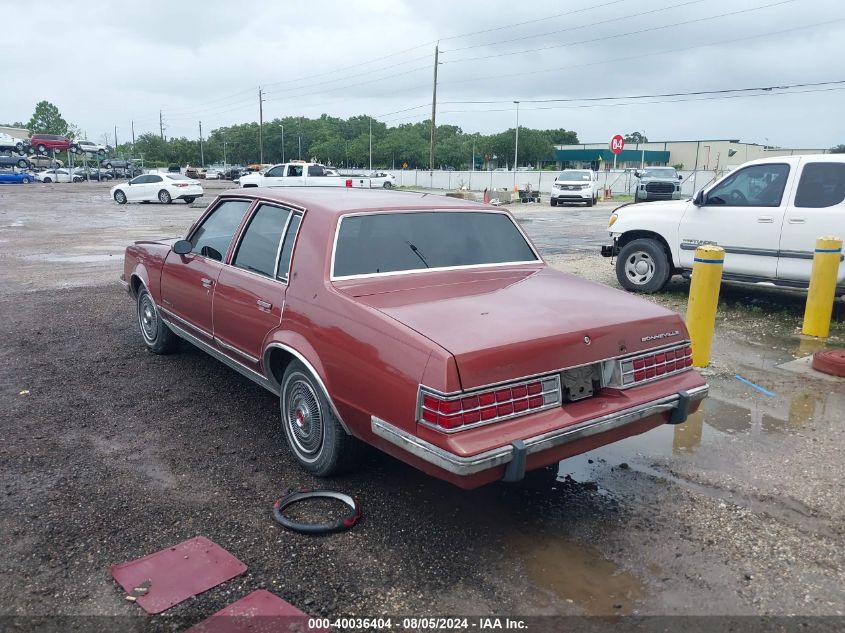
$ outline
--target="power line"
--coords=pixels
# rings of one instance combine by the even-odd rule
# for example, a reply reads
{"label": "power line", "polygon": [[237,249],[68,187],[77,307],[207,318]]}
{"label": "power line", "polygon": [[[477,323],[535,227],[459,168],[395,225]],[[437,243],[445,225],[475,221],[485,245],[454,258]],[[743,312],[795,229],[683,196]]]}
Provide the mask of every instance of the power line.
{"label": "power line", "polygon": [[563,43],[528,49],[498,53],[487,55],[441,62],[444,64],[459,63],[474,61],[541,51],[570,46],[601,41],[662,30],[679,26],[708,21],[761,10],[795,2],[798,0],[780,0],[773,3],[735,11],[683,21],[665,25],[646,28],[632,31],[572,42]]}

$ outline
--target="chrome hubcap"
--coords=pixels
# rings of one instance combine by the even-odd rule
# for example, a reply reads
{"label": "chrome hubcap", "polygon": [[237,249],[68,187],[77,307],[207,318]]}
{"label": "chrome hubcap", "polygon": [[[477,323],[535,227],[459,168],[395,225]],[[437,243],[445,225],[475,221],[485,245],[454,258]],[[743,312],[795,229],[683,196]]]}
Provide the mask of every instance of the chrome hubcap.
{"label": "chrome hubcap", "polygon": [[637,285],[643,285],[649,282],[653,277],[655,273],[655,263],[651,256],[647,253],[642,251],[632,253],[626,260],[624,267],[626,276],[631,282]]}
{"label": "chrome hubcap", "polygon": [[157,317],[154,305],[149,297],[145,295],[139,303],[139,322],[143,336],[146,342],[150,344],[154,343],[157,332]]}
{"label": "chrome hubcap", "polygon": [[319,400],[310,383],[300,374],[294,374],[287,383],[285,393],[285,407],[284,416],[290,436],[298,453],[304,458],[315,457],[321,447],[323,438],[323,418]]}

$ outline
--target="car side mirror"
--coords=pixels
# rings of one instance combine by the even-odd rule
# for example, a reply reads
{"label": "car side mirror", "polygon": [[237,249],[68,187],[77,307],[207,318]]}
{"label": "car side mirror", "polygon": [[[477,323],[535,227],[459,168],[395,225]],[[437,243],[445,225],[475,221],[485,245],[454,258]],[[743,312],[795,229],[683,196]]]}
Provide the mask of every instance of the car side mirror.
{"label": "car side mirror", "polygon": [[704,206],[704,190],[702,189],[697,192],[694,197],[692,201],[694,205],[699,206]]}
{"label": "car side mirror", "polygon": [[191,242],[187,240],[179,240],[173,244],[172,249],[173,252],[179,255],[184,255],[188,254],[192,252],[193,246]]}
{"label": "car side mirror", "polygon": [[640,178],[641,177],[641,173],[639,171],[635,171],[634,174],[634,175],[636,178]]}

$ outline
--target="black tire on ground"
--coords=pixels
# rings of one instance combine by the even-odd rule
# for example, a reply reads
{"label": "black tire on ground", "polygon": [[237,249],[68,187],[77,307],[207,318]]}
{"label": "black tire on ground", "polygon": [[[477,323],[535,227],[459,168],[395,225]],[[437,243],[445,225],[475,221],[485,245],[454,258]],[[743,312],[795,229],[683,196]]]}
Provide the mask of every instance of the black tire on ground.
{"label": "black tire on ground", "polygon": [[22,183],[24,184],[28,184],[31,182],[29,178],[27,177],[23,177],[22,179]]}
{"label": "black tire on ground", "polygon": [[586,202],[586,206],[588,207],[592,207],[594,204],[594,200],[592,197]]}
{"label": "black tire on ground", "polygon": [[119,204],[125,204],[127,203],[127,199],[125,193],[121,190],[117,190],[114,194],[114,200]]}
{"label": "black tire on ground", "polygon": [[387,181],[383,184],[383,188],[389,189],[393,187],[392,183],[388,181]]}
{"label": "black tire on ground", "polygon": [[170,195],[166,190],[161,190],[158,194],[158,200],[163,204],[169,204],[173,201]]}
{"label": "black tire on ground", "polygon": [[52,182],[51,178],[47,177],[46,177],[41,181],[44,183],[50,183]]}
{"label": "black tire on ground", "polygon": [[636,292],[651,293],[659,291],[666,285],[672,274],[669,256],[661,243],[655,239],[645,238],[640,238],[625,244],[620,250],[616,263],[616,273],[619,283],[627,290]]}
{"label": "black tire on ground", "polygon": [[29,164],[28,160],[23,159],[21,159],[17,161],[17,166],[21,168],[26,168]]}
{"label": "black tire on ground", "polygon": [[190,204],[194,202],[195,198],[191,197],[185,197],[184,200],[186,204]]}
{"label": "black tire on ground", "polygon": [[555,207],[558,205],[558,201],[554,198],[550,198],[550,206]]}
{"label": "black tire on ground", "polygon": [[154,302],[147,289],[141,285],[137,297],[137,317],[143,341],[150,352],[161,355],[172,353],[178,346],[178,338],[161,319]]}
{"label": "black tire on ground", "polygon": [[360,441],[346,433],[334,414],[321,388],[308,369],[297,359],[288,365],[281,384],[280,405],[283,429],[290,451],[304,469],[315,476],[325,477],[345,471],[356,465],[361,449]]}

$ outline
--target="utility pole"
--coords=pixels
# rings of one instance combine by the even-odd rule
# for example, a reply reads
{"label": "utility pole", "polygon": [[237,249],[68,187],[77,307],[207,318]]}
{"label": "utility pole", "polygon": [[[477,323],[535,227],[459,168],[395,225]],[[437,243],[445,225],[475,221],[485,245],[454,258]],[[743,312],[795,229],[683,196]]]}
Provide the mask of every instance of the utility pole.
{"label": "utility pole", "polygon": [[161,110],[160,109],[160,114],[159,118],[160,124],[160,134],[161,140],[164,140],[164,133],[163,114]]}
{"label": "utility pole", "polygon": [[263,164],[263,103],[262,90],[259,85],[258,97],[259,95],[259,146],[260,158],[259,163]]}
{"label": "utility pole", "polygon": [[201,162],[201,166],[204,167],[204,156],[203,145],[202,128],[201,121],[199,121],[199,138],[200,142]]}
{"label": "utility pole", "polygon": [[435,137],[436,123],[436,108],[437,86],[437,77],[439,53],[439,42],[438,40],[435,49],[433,84],[432,112],[431,123],[430,148],[430,159],[429,164],[430,170],[433,170],[434,162]]}
{"label": "utility pole", "polygon": [[131,121],[132,142],[132,150],[134,156],[135,150],[135,141],[134,124],[134,120]]}
{"label": "utility pole", "polygon": [[115,148],[116,150],[118,146],[117,132],[117,128],[115,125],[114,130]]}
{"label": "utility pole", "polygon": [[369,122],[369,170],[372,171],[372,117],[370,117]]}
{"label": "utility pole", "polygon": [[514,175],[514,185],[516,185],[516,173],[518,162],[518,153],[519,131],[519,106],[520,102],[518,100],[513,102],[516,104],[516,123],[515,144],[514,165],[513,163]]}
{"label": "utility pole", "polygon": [[282,153],[282,158],[281,162],[285,164],[285,149],[284,130],[284,126],[282,123],[281,127],[281,131]]}

